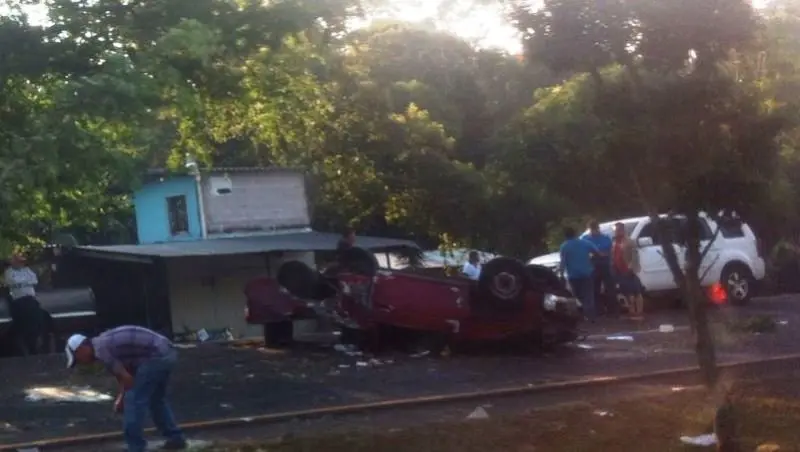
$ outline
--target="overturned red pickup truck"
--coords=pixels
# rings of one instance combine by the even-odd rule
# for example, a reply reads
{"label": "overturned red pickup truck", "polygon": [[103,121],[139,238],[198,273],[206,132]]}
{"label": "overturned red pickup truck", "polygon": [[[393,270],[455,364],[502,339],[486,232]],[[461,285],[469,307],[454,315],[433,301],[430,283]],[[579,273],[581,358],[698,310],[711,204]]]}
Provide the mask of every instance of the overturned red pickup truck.
{"label": "overturned red pickup truck", "polygon": [[424,342],[431,351],[453,344],[495,341],[520,341],[549,346],[573,341],[578,338],[578,326],[582,316],[580,304],[548,268],[526,265],[514,259],[499,257],[484,264],[479,281],[474,281],[461,276],[446,276],[441,269],[422,268],[412,265],[400,270],[380,267],[373,253],[360,248],[350,248],[341,258],[335,269],[319,273],[299,261],[287,262],[280,269],[276,278],[261,277],[253,280],[245,287],[247,323],[264,325],[265,340],[269,346],[287,345],[292,339],[292,319],[315,318],[332,323],[342,330],[344,337],[358,337],[363,344],[379,349],[387,340],[402,337]]}

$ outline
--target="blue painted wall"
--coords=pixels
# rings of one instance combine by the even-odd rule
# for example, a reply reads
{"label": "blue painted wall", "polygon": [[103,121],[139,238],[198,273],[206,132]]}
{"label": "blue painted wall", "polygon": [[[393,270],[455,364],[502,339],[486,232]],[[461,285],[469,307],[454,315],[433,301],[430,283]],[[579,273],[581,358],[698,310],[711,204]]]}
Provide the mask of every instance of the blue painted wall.
{"label": "blue painted wall", "polygon": [[[134,193],[134,203],[139,244],[147,244],[163,242],[199,240],[202,236],[199,215],[196,187],[194,178],[189,176],[180,176],[147,183]],[[185,195],[186,197],[189,226],[189,233],[178,236],[172,236],[170,232],[167,202],[167,197]]]}

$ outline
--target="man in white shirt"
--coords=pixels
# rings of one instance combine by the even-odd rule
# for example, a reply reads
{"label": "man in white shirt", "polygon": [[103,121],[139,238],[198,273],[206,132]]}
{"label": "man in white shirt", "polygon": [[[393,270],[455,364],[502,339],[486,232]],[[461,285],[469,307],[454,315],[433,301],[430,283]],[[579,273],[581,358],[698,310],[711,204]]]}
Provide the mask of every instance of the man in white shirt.
{"label": "man in white shirt", "polygon": [[10,266],[4,271],[4,283],[8,287],[10,296],[9,307],[15,333],[22,342],[28,354],[37,354],[38,346],[41,335],[44,319],[44,315],[37,299],[35,287],[38,283],[38,279],[36,273],[26,266],[24,257],[18,254],[11,258]]}
{"label": "man in white shirt", "polygon": [[481,270],[481,266],[480,262],[479,255],[476,251],[470,251],[469,255],[468,260],[464,265],[461,271],[463,275],[472,280],[476,280],[476,281],[480,278]]}

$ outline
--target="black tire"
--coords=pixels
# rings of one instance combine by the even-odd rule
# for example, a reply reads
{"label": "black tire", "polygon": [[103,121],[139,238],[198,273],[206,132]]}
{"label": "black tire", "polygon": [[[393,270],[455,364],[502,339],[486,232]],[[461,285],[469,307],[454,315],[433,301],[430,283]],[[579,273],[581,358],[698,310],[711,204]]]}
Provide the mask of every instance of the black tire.
{"label": "black tire", "polygon": [[277,282],[294,296],[301,298],[310,299],[314,296],[319,279],[319,274],[310,267],[304,263],[299,261],[289,261],[282,264],[278,271],[277,278]]}
{"label": "black tire", "polygon": [[530,264],[526,266],[530,284],[532,288],[540,288],[544,291],[558,295],[563,295],[570,294],[563,280],[554,272],[548,268],[543,266]]}
{"label": "black tire", "polygon": [[340,252],[339,263],[341,270],[350,272],[365,276],[372,277],[377,273],[379,266],[374,254],[362,248],[356,247],[351,247]]}
{"label": "black tire", "polygon": [[752,297],[755,283],[752,273],[746,265],[739,263],[732,263],[725,266],[722,272],[720,281],[726,292],[730,304],[737,306],[747,305]]}
{"label": "black tire", "polygon": [[517,308],[521,306],[524,299],[525,293],[529,286],[529,278],[528,273],[523,263],[515,259],[500,257],[492,260],[483,266],[477,285],[477,294],[479,302],[494,309],[504,310],[508,308]]}

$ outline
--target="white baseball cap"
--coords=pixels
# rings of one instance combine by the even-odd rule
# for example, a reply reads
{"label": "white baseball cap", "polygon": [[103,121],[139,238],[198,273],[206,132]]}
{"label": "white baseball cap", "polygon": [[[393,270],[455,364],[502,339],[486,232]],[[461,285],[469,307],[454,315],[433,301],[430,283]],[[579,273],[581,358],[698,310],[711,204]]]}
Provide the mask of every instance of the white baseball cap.
{"label": "white baseball cap", "polygon": [[65,351],[67,362],[67,368],[72,368],[75,364],[75,351],[87,340],[86,336],[79,334],[74,334],[68,339],[65,347]]}

